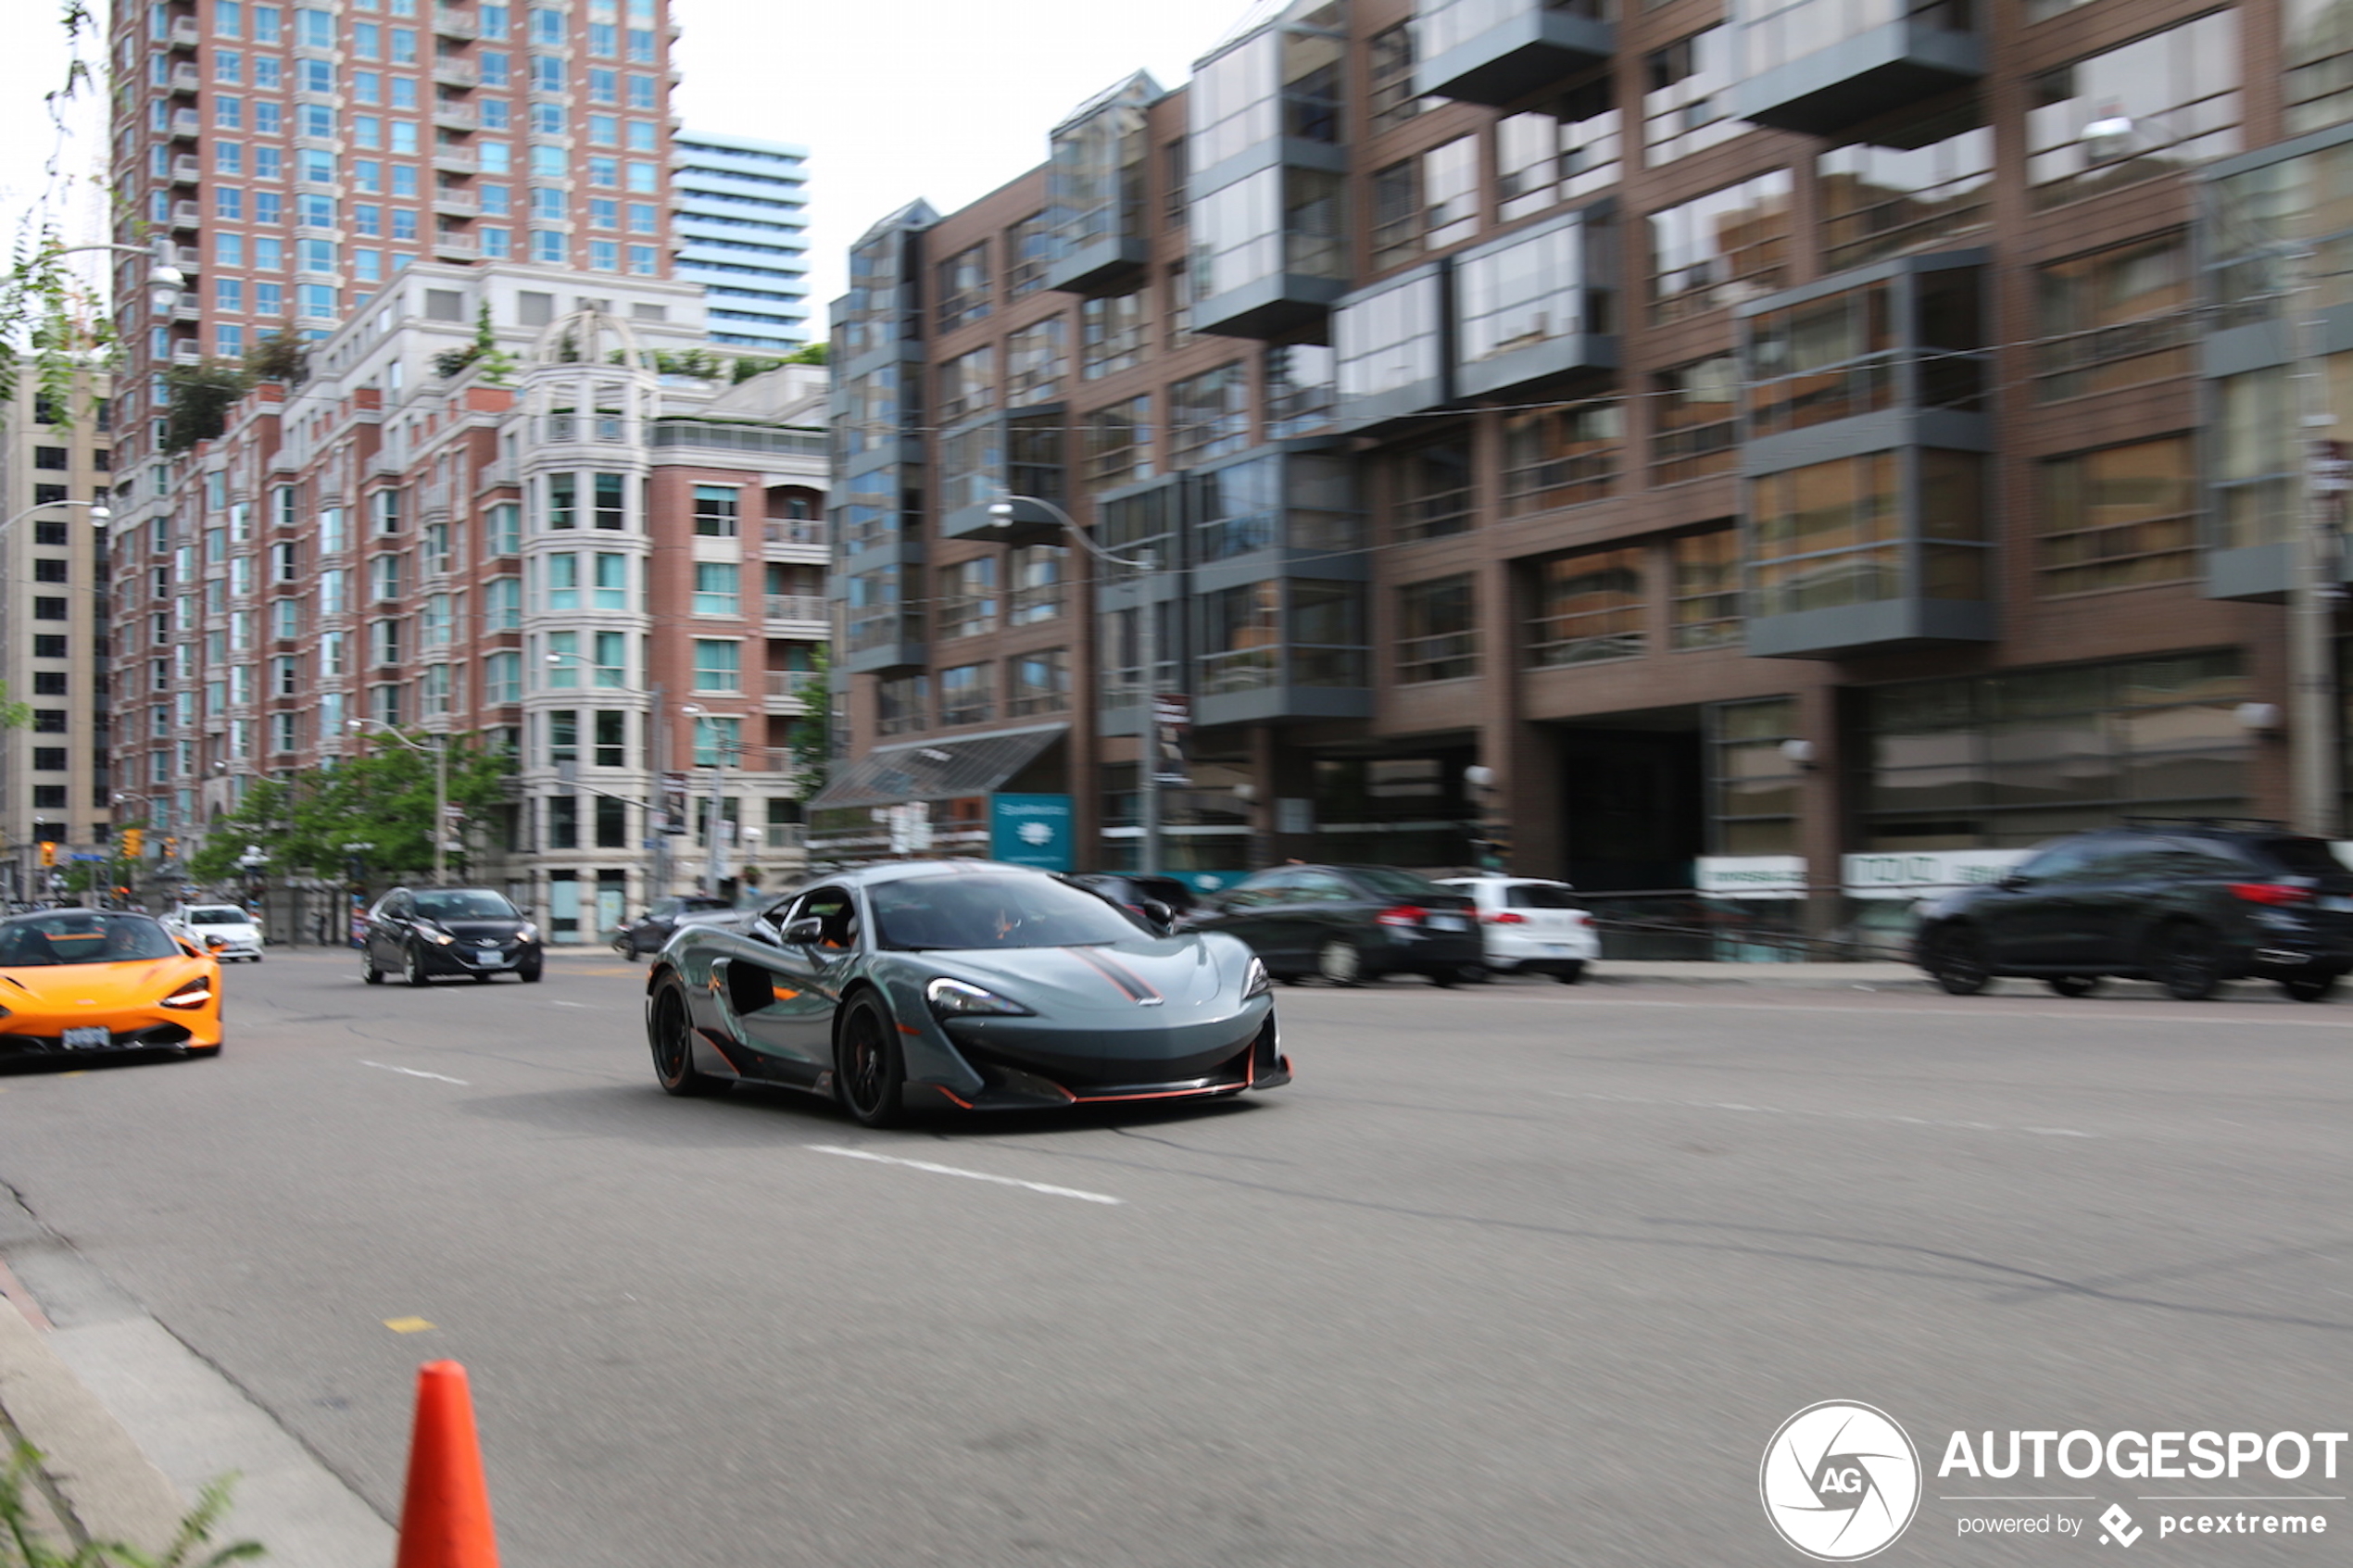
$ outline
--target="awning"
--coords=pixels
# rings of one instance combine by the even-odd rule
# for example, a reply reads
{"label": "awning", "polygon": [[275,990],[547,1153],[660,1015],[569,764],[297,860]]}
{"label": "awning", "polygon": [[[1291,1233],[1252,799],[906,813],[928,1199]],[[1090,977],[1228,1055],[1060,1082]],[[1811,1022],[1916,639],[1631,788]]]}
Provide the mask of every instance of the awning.
{"label": "awning", "polygon": [[999,789],[1068,732],[1067,723],[1048,724],[878,748],[845,767],[805,807],[811,811],[849,808],[876,807],[987,795]]}

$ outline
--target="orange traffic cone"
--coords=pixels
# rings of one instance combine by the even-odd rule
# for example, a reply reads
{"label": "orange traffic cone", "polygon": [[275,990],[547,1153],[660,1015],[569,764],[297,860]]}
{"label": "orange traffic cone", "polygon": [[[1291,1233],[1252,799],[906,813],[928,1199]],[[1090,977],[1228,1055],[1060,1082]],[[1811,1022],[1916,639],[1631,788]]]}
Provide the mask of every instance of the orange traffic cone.
{"label": "orange traffic cone", "polygon": [[497,1556],[491,1512],[465,1368],[454,1361],[425,1363],[420,1367],[417,1405],[399,1532],[396,1568],[497,1568]]}

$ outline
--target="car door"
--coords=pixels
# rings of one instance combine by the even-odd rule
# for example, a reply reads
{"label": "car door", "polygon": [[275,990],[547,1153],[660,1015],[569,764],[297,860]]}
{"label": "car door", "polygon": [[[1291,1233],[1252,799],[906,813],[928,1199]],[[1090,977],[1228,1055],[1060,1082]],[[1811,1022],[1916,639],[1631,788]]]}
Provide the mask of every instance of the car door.
{"label": "car door", "polygon": [[369,960],[378,968],[388,971],[397,971],[406,963],[406,947],[414,903],[406,890],[395,890],[382,900],[369,918],[366,926]]}
{"label": "car door", "polygon": [[2108,840],[2095,836],[2064,840],[2027,861],[2002,883],[1983,911],[1988,943],[1997,967],[2044,971],[2084,965],[2087,972],[2097,972],[2097,942],[2092,931],[2095,889]]}
{"label": "car door", "polygon": [[1296,967],[1297,952],[1277,948],[1282,934],[1281,909],[1299,871],[1294,868],[1278,868],[1252,875],[1223,897],[1216,912],[1196,922],[1197,929],[1224,931],[1239,938],[1271,968],[1279,971],[1290,965]]}
{"label": "car door", "polygon": [[[715,983],[722,988],[745,1042],[761,1059],[765,1075],[798,1084],[812,1084],[831,1066],[833,1016],[859,948],[857,905],[849,889],[831,884],[770,906],[751,921],[742,944],[713,965]],[[825,935],[815,944],[789,943],[784,935],[796,921],[814,917],[825,922]]]}

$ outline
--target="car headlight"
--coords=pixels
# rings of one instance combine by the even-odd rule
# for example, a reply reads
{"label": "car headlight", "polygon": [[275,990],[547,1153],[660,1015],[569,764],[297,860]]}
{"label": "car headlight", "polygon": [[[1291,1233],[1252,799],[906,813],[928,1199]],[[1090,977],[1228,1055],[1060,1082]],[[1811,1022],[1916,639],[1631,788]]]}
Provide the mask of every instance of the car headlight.
{"label": "car headlight", "polygon": [[208,981],[200,978],[189,981],[161,1000],[160,1005],[167,1008],[189,1010],[201,1008],[211,1001],[213,994]]}
{"label": "car headlight", "polygon": [[1245,998],[1270,992],[1272,987],[1271,978],[1262,960],[1253,955],[1249,960],[1245,972],[1245,983],[1243,995]]}
{"label": "car headlight", "polygon": [[519,940],[529,942],[537,942],[540,938],[540,933],[535,922],[524,922],[520,927],[516,934]]}
{"label": "car headlight", "polygon": [[456,941],[453,935],[434,924],[420,920],[414,926],[418,933],[435,944],[446,947]]}
{"label": "car headlight", "polygon": [[977,985],[950,978],[942,977],[930,980],[925,988],[925,997],[935,1011],[944,1016],[1008,1015],[1030,1015],[1031,1010]]}

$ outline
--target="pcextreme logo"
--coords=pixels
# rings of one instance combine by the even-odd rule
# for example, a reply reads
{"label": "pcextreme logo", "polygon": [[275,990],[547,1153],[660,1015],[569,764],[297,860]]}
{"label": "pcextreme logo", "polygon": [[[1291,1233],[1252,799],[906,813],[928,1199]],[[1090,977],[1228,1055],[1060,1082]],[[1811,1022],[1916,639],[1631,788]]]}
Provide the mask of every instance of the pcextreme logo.
{"label": "pcextreme logo", "polygon": [[1832,1399],[1809,1406],[1785,1421],[1768,1444],[1760,1469],[1760,1492],[1768,1521],[1793,1548],[1821,1562],[1850,1562],[1869,1558],[1896,1541],[1912,1522],[1920,1499],[1922,1469],[1918,1451],[1902,1427],[1876,1407]]}

